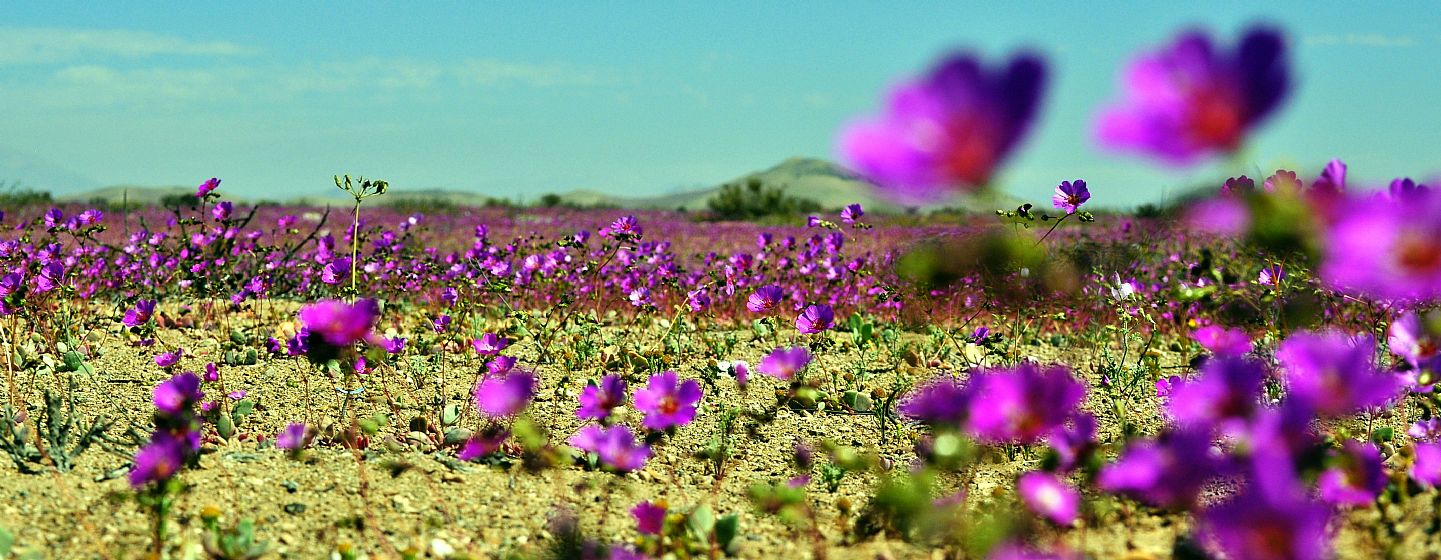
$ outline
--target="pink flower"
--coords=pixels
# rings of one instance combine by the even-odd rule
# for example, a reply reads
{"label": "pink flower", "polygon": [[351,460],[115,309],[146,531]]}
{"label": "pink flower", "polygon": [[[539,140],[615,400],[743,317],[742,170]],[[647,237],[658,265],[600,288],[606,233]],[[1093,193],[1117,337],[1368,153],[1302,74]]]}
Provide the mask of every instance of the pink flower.
{"label": "pink flower", "polygon": [[636,390],[633,398],[636,409],[646,414],[641,425],[652,430],[663,430],[677,426],[682,426],[693,420],[697,412],[698,403],[702,396],[702,391],[698,383],[692,379],[680,384],[676,373],[671,370],[651,376],[647,387]]}
{"label": "pink flower", "polygon": [[795,326],[802,334],[816,334],[828,330],[834,326],[834,311],[830,306],[822,304],[808,306],[796,319]]}
{"label": "pink flower", "polygon": [[1021,476],[1017,483],[1017,491],[1023,501],[1031,511],[1059,525],[1065,526],[1074,522],[1078,514],[1080,497],[1078,492],[1051,473],[1040,471],[1031,471]]}
{"label": "pink flower", "polygon": [[517,370],[503,376],[486,376],[474,389],[474,400],[479,410],[492,417],[508,417],[516,415],[527,406],[535,392],[536,379],[532,373]]}

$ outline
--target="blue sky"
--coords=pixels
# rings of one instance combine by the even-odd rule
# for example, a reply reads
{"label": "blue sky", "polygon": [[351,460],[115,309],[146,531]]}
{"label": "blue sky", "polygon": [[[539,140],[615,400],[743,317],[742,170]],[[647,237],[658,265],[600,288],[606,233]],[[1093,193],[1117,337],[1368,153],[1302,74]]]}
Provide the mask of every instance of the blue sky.
{"label": "blue sky", "polygon": [[[1021,48],[1039,50],[1052,61],[1052,82],[1040,123],[1000,179],[1003,190],[1040,199],[1062,179],[1087,178],[1098,202],[1122,207],[1157,200],[1224,174],[1293,165],[1314,174],[1329,157],[1343,157],[1359,180],[1379,182],[1401,175],[1429,177],[1441,170],[1441,106],[1435,100],[1441,68],[1441,33],[1427,4],[1209,3],[999,3],[995,4],[842,2],[604,3],[537,2],[522,6],[445,3],[238,3],[219,5],[131,2],[120,4],[17,2],[0,6],[0,150],[57,166],[99,184],[189,185],[217,175],[234,194],[277,197],[327,191],[332,173],[387,177],[397,189],[445,187],[511,197],[582,188],[637,195],[712,185],[797,155],[835,159],[835,132],[851,117],[876,110],[883,92],[895,79],[921,71],[944,51],[967,47],[996,60]],[[1187,25],[1205,26],[1230,42],[1245,25],[1256,20],[1281,25],[1290,36],[1298,79],[1296,94],[1236,162],[1179,171],[1096,150],[1088,133],[1095,109],[1116,94],[1117,71],[1136,50],[1164,42]]]}

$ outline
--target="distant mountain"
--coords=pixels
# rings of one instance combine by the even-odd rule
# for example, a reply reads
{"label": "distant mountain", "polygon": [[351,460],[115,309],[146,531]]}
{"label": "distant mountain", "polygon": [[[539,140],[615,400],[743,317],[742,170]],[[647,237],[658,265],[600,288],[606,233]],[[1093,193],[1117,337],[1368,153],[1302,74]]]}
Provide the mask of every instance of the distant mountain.
{"label": "distant mountain", "polygon": [[10,186],[54,193],[58,193],[96,188],[100,185],[97,181],[68,169],[58,164],[4,147],[0,147],[0,185]]}
{"label": "distant mountain", "polygon": [[[868,212],[879,214],[895,214],[905,212],[905,208],[891,203],[880,197],[875,186],[858,175],[832,162],[811,158],[793,157],[767,169],[743,175],[720,185],[697,190],[660,196],[632,198],[618,197],[592,191],[578,191],[561,195],[564,201],[579,205],[596,205],[640,209],[664,209],[705,210],[710,199],[718,193],[725,184],[743,183],[755,178],[767,186],[779,187],[791,196],[815,201],[826,209],[838,209],[852,203],[861,203]],[[999,209],[1013,208],[1021,204],[1021,200],[1002,194],[963,196],[944,203],[924,206],[920,210],[928,210],[944,207],[957,208],[965,211],[986,213]]]}
{"label": "distant mountain", "polygon": [[[726,184],[743,183],[755,178],[768,187],[778,187],[791,196],[814,201],[827,210],[836,210],[852,203],[861,203],[869,214],[899,214],[907,209],[888,202],[878,194],[877,188],[863,178],[836,164],[820,159],[793,157],[767,169],[746,174],[720,185],[670,194],[641,197],[623,197],[592,190],[578,190],[557,195],[561,203],[575,206],[637,209],[703,211]],[[97,199],[119,202],[123,196],[133,203],[155,204],[168,195],[194,193],[194,187],[163,187],[113,186],[62,195],[58,199],[85,202]],[[493,197],[478,193],[445,189],[392,189],[376,204],[423,203],[431,201],[450,206],[483,206]],[[943,203],[924,206],[919,210],[931,210],[944,207],[979,213],[988,213],[998,209],[1011,209],[1023,202],[1006,194],[957,196]],[[282,202],[312,205],[344,205],[349,199],[334,195],[291,198]],[[253,197],[232,196],[227,192],[227,198],[254,202]]]}

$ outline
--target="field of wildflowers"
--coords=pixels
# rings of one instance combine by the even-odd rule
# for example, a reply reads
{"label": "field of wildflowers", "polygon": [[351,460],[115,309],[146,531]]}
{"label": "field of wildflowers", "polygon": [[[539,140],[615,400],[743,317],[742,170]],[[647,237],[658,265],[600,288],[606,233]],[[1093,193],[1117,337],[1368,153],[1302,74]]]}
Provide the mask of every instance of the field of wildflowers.
{"label": "field of wildflowers", "polygon": [[[0,336],[6,352],[0,444],[9,460],[0,482],[0,557],[428,558],[1420,558],[1441,555],[1441,421],[1433,385],[1441,359],[1441,196],[1405,177],[1380,190],[1349,184],[1340,159],[1319,170],[1219,179],[1209,196],[1160,218],[1092,213],[1085,179],[1060,180],[1048,208],[1029,205],[962,219],[869,216],[859,204],[780,226],[701,221],[686,213],[548,209],[458,209],[427,215],[367,204],[390,188],[383,180],[336,177],[352,208],[246,207],[228,200],[219,178],[200,183],[192,206],[113,211],[85,206],[7,208],[0,216]],[[880,113],[846,125],[839,142],[848,163],[900,202],[986,188],[1038,117],[1047,85],[1047,61],[1026,53],[999,62],[961,53],[891,90]],[[1257,26],[1231,42],[1194,32],[1136,57],[1117,100],[1095,122],[1101,144],[1178,166],[1233,152],[1284,103],[1292,86],[1281,32]]]}

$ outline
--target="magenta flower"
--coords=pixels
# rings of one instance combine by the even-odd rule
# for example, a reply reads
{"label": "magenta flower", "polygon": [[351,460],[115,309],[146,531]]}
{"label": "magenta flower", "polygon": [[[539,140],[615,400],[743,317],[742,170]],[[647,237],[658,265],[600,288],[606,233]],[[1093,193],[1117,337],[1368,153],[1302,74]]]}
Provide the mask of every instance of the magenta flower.
{"label": "magenta flower", "polygon": [[1421,319],[1413,312],[1408,312],[1393,322],[1389,329],[1388,346],[1392,352],[1402,357],[1414,368],[1435,367],[1431,365],[1441,354],[1441,340],[1423,326]]}
{"label": "magenta flower", "polygon": [[643,230],[638,221],[634,216],[623,216],[613,221],[608,227],[604,228],[600,231],[601,235],[613,237],[622,240],[631,240],[638,239],[643,235]]}
{"label": "magenta flower", "polygon": [[1276,264],[1263,268],[1258,274],[1257,279],[1257,283],[1261,285],[1276,287],[1285,279],[1286,275],[1284,268],[1280,264]]}
{"label": "magenta flower", "polygon": [[175,351],[167,352],[156,355],[154,359],[156,365],[162,368],[170,368],[176,365],[184,353],[183,348],[177,348]]}
{"label": "magenta flower", "polygon": [[686,304],[692,312],[696,313],[705,312],[711,305],[712,301],[705,288],[701,288],[687,293]]}
{"label": "magenta flower", "polygon": [[829,305],[821,304],[809,305],[796,319],[795,326],[802,334],[816,334],[828,330],[834,326],[834,311]]}
{"label": "magenta flower", "polygon": [[1068,215],[1077,212],[1080,207],[1090,199],[1091,195],[1084,180],[1078,179],[1074,181],[1063,181],[1056,188],[1052,199],[1054,208],[1065,210]]}
{"label": "magenta flower", "polygon": [[1198,329],[1193,334],[1193,338],[1202,346],[1214,354],[1222,356],[1242,356],[1252,351],[1252,342],[1245,332],[1238,328],[1227,329],[1216,325],[1209,325]]}
{"label": "magenta flower", "polygon": [[139,300],[132,309],[128,310],[125,314],[122,322],[127,327],[137,327],[150,321],[156,308],[156,302],[153,300]]}
{"label": "magenta flower", "polygon": [[1265,559],[1317,559],[1329,557],[1329,542],[1327,530],[1332,511],[1326,504],[1313,500],[1288,468],[1258,465],[1255,474],[1236,497],[1207,509],[1198,516],[1198,532],[1209,545],[1228,558]]}
{"label": "magenta flower", "polygon": [[768,285],[756,289],[748,298],[746,306],[749,311],[756,313],[768,313],[774,310],[779,303],[784,297],[784,293],[779,286],[773,285]]}
{"label": "magenta flower", "polygon": [[474,393],[474,400],[478,408],[487,415],[496,418],[515,416],[528,405],[535,392],[536,379],[534,375],[528,372],[517,370],[503,376],[488,375],[477,384]]}
{"label": "magenta flower", "polygon": [[642,444],[637,444],[634,435],[628,427],[620,425],[604,428],[594,425],[587,425],[569,440],[571,445],[583,451],[595,454],[602,464],[618,472],[629,472],[643,468],[651,453],[649,446]]}
{"label": "magenta flower", "polygon": [[1276,358],[1284,368],[1289,398],[1297,399],[1308,406],[1318,415],[1325,417],[1343,417],[1372,406],[1377,406],[1396,396],[1400,384],[1394,375],[1378,372],[1372,361],[1374,345],[1369,336],[1356,340],[1338,332],[1317,333],[1299,332],[1284,340],[1276,352]]}
{"label": "magenta flower", "polygon": [[943,427],[958,429],[965,423],[970,413],[971,392],[966,384],[952,377],[941,377],[931,381],[915,390],[899,404],[898,411],[905,416],[926,423],[934,428]]}
{"label": "magenta flower", "polygon": [[1102,145],[1117,150],[1145,152],[1171,164],[1188,164],[1208,154],[1233,152],[1240,147],[1247,133],[1275,112],[1290,90],[1290,73],[1284,39],[1277,30],[1255,26],[1244,35],[1234,53],[1218,49],[1206,33],[1195,31],[1186,33],[1158,52],[1146,52],[1132,62],[1126,72],[1124,100],[1103,111],[1096,124],[1096,135]]}
{"label": "magenta flower", "polygon": [[518,359],[512,356],[496,355],[486,363],[486,369],[492,375],[502,375],[508,373],[514,368],[518,361]]}
{"label": "magenta flower", "polygon": [[1095,417],[1088,413],[1082,413],[1075,416],[1072,420],[1072,426],[1063,426],[1052,431],[1046,438],[1046,442],[1055,451],[1057,460],[1056,470],[1063,472],[1068,471],[1081,465],[1081,461],[1093,451],[1096,445],[1097,422]]}
{"label": "magenta flower", "polygon": [[969,381],[971,408],[966,428],[978,440],[989,443],[1012,442],[1026,444],[1032,443],[1061,426],[1076,415],[1076,409],[1086,396],[1086,387],[1071,376],[1070,371],[1062,366],[1041,367],[1034,364],[1025,364],[1012,369],[994,369],[973,375]]}
{"label": "magenta flower", "polygon": [[1312,190],[1315,192],[1321,192],[1333,194],[1338,194],[1344,192],[1346,185],[1346,180],[1347,166],[1341,159],[1333,159],[1328,163],[1323,171],[1312,184]]}
{"label": "magenta flower", "polygon": [[1370,505],[1385,487],[1387,482],[1386,474],[1379,451],[1375,445],[1368,442],[1364,444],[1348,440],[1336,455],[1333,466],[1322,472],[1316,482],[1320,498],[1329,503],[1341,506],[1361,506]]}
{"label": "magenta flower", "polygon": [[157,410],[168,415],[176,415],[183,411],[188,410],[196,403],[203,399],[203,394],[200,389],[200,378],[193,373],[186,372],[176,375],[156,386],[153,391],[153,403]]}
{"label": "magenta flower", "polygon": [[702,396],[702,391],[698,383],[692,379],[680,384],[676,372],[666,371],[650,377],[647,387],[636,390],[633,399],[635,408],[645,414],[642,425],[648,429],[659,431],[689,423],[696,416],[698,403]]}
{"label": "magenta flower", "polygon": [[473,347],[478,354],[484,356],[491,356],[496,355],[509,346],[510,341],[494,333],[486,332],[472,342]]}
{"label": "magenta flower", "polygon": [[1154,441],[1142,440],[1131,444],[1115,461],[1100,471],[1096,485],[1105,491],[1132,496],[1154,506],[1179,510],[1193,508],[1205,484],[1218,477],[1227,475],[1228,467],[1223,457],[1212,446],[1208,433],[1199,429],[1185,429],[1166,434]]}
{"label": "magenta flower", "polygon": [[190,450],[184,441],[171,437],[153,437],[151,442],[139,450],[134,459],[135,465],[129,475],[129,481],[132,487],[138,489],[150,484],[166,481],[176,474],[185,463]]}
{"label": "magenta flower", "polygon": [[663,524],[666,512],[666,508],[649,501],[644,501],[639,503],[630,510],[631,515],[635,519],[638,532],[648,535],[660,535],[663,528]]}
{"label": "magenta flower", "polygon": [[1077,491],[1051,473],[1040,471],[1032,471],[1024,474],[1017,480],[1017,491],[1023,501],[1032,512],[1058,525],[1066,526],[1074,522],[1078,514],[1080,495]]}
{"label": "magenta flower", "polygon": [[1417,443],[1414,448],[1414,462],[1409,473],[1411,477],[1421,484],[1432,487],[1441,485],[1441,443]]}
{"label": "magenta flower", "polygon": [[862,216],[864,216],[864,212],[860,204],[850,204],[841,210],[840,215],[841,220],[843,223],[855,225]]}
{"label": "magenta flower", "polygon": [[318,337],[319,341],[336,348],[348,347],[367,338],[370,334],[379,314],[379,309],[374,300],[362,299],[350,304],[337,300],[324,300],[303,307],[298,314],[300,320],[309,334],[307,342],[311,342]]}
{"label": "magenta flower", "polygon": [[195,194],[196,198],[203,198],[213,192],[220,186],[221,180],[217,178],[212,178],[205,181],[198,186]]}
{"label": "magenta flower", "polygon": [[903,203],[937,199],[946,187],[973,190],[989,184],[995,172],[1029,130],[1039,106],[1046,77],[1045,63],[1035,55],[1021,54],[999,67],[985,67],[977,56],[962,54],[943,58],[926,76],[900,84],[891,93],[883,115],[854,122],[842,132],[839,150],[850,165]]}
{"label": "magenta flower", "polygon": [[576,412],[576,416],[581,419],[603,420],[609,416],[613,409],[624,404],[627,398],[627,385],[619,375],[611,374],[603,377],[599,385],[593,384],[588,384],[579,396],[580,407]]}
{"label": "magenta flower", "polygon": [[215,204],[211,209],[212,217],[217,221],[224,221],[229,218],[233,210],[233,204],[229,201],[222,201]]}
{"label": "magenta flower", "polygon": [[275,444],[276,448],[287,450],[293,452],[300,451],[309,445],[311,436],[306,424],[297,422],[289,424],[276,435]]}
{"label": "magenta flower", "polygon": [[1379,299],[1429,299],[1441,296],[1441,194],[1434,193],[1403,201],[1380,197],[1370,197],[1353,203],[1346,212],[1340,213],[1325,233],[1326,240],[1319,272],[1322,279],[1334,288]]}
{"label": "magenta flower", "polygon": [[776,349],[766,356],[757,364],[756,369],[759,373],[783,380],[790,380],[805,368],[812,361],[812,356],[805,347],[798,346],[786,349]]}
{"label": "magenta flower", "polygon": [[1201,368],[1199,377],[1183,382],[1177,387],[1172,388],[1166,410],[1182,426],[1216,426],[1226,429],[1234,428],[1239,423],[1251,418],[1259,407],[1260,392],[1267,372],[1255,361],[1223,355],[1207,361]]}
{"label": "magenta flower", "polygon": [[462,461],[471,461],[492,454],[499,450],[511,433],[508,428],[494,428],[485,430],[468,438],[456,457]]}

